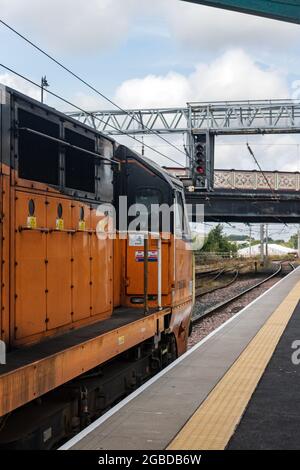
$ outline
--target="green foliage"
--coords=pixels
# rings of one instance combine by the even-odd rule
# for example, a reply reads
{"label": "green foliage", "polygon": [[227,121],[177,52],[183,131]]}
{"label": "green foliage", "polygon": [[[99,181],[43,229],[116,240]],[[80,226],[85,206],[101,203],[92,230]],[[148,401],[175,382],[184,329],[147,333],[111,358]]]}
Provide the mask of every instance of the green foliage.
{"label": "green foliage", "polygon": [[241,235],[231,234],[227,236],[228,240],[233,241],[245,241],[249,239],[249,236],[247,235]]}
{"label": "green foliage", "polygon": [[290,247],[296,249],[298,248],[298,237],[297,233],[296,233],[292,235],[289,240],[287,244]]}
{"label": "green foliage", "polygon": [[244,242],[246,243],[240,243],[237,248],[240,249],[246,248],[249,247],[249,242]]}
{"label": "green foliage", "polygon": [[219,224],[211,230],[207,236],[202,249],[205,252],[226,253],[230,252],[235,253],[237,252],[237,248],[236,244],[232,243],[227,236],[223,234],[223,226]]}

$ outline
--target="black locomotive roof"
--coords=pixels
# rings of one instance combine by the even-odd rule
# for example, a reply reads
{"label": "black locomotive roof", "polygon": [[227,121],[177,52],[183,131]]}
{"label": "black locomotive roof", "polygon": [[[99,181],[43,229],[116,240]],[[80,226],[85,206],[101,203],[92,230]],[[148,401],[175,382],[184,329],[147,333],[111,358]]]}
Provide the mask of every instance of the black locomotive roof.
{"label": "black locomotive roof", "polygon": [[50,106],[24,94],[14,89],[0,83],[0,87],[8,92],[15,98],[26,103],[30,106],[32,111],[34,112],[34,107],[42,109],[47,113],[56,115],[60,120],[71,122],[79,128],[85,129],[114,143],[116,143],[114,139],[98,130],[77,120],[70,116],[60,111],[55,108]]}
{"label": "black locomotive roof", "polygon": [[148,168],[163,179],[167,181],[170,186],[178,188],[182,188],[183,186],[182,182],[177,178],[173,176],[153,161],[146,157],[139,154],[125,146],[117,143],[114,139],[88,125],[84,124],[68,115],[44,103],[42,103],[14,89],[0,83],[0,87],[10,93],[13,97],[26,103],[31,107],[33,112],[35,107],[42,109],[47,113],[51,113],[55,115],[59,118],[64,121],[72,122],[77,127],[85,129],[114,143],[117,144],[117,149],[126,151],[126,155],[138,161]]}
{"label": "black locomotive roof", "polygon": [[175,189],[178,188],[182,189],[183,185],[181,181],[177,178],[173,176],[152,160],[147,157],[141,155],[132,150],[125,146],[120,144],[117,149],[118,153],[126,153],[126,156],[134,159],[142,164],[157,175],[166,181],[169,185]]}

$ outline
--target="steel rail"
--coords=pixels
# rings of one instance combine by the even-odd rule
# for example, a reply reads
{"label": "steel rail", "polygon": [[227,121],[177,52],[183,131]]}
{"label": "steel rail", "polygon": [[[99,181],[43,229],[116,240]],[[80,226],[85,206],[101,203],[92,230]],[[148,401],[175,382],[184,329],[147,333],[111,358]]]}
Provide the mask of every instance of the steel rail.
{"label": "steel rail", "polygon": [[193,316],[192,315],[191,323],[193,324],[200,320],[201,319],[206,317],[210,315],[221,308],[224,307],[235,300],[241,297],[247,293],[253,290],[266,282],[279,274],[282,270],[282,264],[284,263],[280,263],[280,265],[278,269],[273,273],[269,276],[250,287],[239,293],[224,301],[217,304],[212,307],[209,308],[204,312],[200,314]]}
{"label": "steel rail", "polygon": [[217,274],[217,275],[222,272],[223,272],[225,268],[217,268],[212,270],[206,271],[196,271],[195,273],[198,278],[201,277],[212,276]]}
{"label": "steel rail", "polygon": [[233,271],[233,277],[229,282],[225,284],[220,286],[214,287],[198,294],[197,295],[197,290],[200,290],[200,288],[197,288],[196,291],[196,297],[208,294],[227,287],[234,283],[238,277],[239,276],[239,272],[238,269],[234,269],[228,270],[223,269],[210,281],[214,281],[218,279],[221,275],[226,274],[227,274]]}

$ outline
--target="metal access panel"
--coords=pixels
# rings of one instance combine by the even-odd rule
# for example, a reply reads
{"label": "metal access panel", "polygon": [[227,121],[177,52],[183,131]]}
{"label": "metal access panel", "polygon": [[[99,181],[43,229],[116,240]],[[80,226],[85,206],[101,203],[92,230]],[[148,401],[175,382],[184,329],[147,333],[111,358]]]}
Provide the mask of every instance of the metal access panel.
{"label": "metal access panel", "polygon": [[[46,226],[46,200],[45,196],[16,190],[15,213],[17,230],[15,236],[15,312],[14,325],[15,339],[20,340],[46,331],[46,282],[47,278],[46,271],[46,234],[43,230]],[[34,227],[30,230],[28,226]],[[29,208],[32,204],[32,210]]]}
{"label": "metal access panel", "polygon": [[47,331],[56,328],[72,323],[71,306],[71,293],[72,289],[71,278],[71,269],[72,265],[71,260],[72,255],[71,246],[72,239],[71,224],[72,219],[71,208],[72,202],[68,199],[49,197],[47,198],[46,221],[49,232],[47,235],[47,324]]}
{"label": "metal access panel", "polygon": [[208,6],[241,12],[254,15],[266,17],[292,23],[300,24],[300,5],[298,0],[222,0],[214,1],[192,0],[182,0],[192,3],[196,3]]}
{"label": "metal access panel", "polygon": [[83,320],[91,315],[91,287],[90,283],[91,279],[91,264],[90,255],[91,245],[90,241],[91,237],[90,230],[90,205],[77,201],[72,201],[72,227],[75,232],[72,236],[72,286],[72,317],[73,321]]}

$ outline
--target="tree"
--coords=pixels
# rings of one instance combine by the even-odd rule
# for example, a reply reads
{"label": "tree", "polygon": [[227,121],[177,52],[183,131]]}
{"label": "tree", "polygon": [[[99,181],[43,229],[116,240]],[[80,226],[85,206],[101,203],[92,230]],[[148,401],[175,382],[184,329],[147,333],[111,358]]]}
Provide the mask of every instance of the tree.
{"label": "tree", "polygon": [[213,252],[226,253],[230,252],[235,253],[237,252],[237,248],[236,244],[230,242],[227,236],[223,235],[223,226],[219,224],[211,230],[207,236],[203,246],[202,251],[207,252]]}
{"label": "tree", "polygon": [[241,235],[231,234],[227,236],[228,240],[233,241],[245,241],[249,239],[249,236],[247,235]]}
{"label": "tree", "polygon": [[297,249],[298,247],[298,236],[296,232],[295,234],[293,234],[290,238],[288,242],[288,246],[290,246],[292,248]]}

